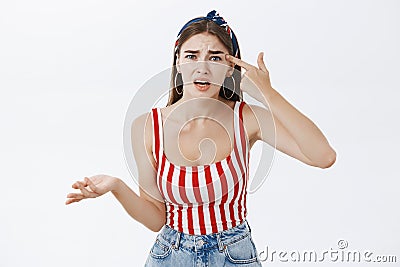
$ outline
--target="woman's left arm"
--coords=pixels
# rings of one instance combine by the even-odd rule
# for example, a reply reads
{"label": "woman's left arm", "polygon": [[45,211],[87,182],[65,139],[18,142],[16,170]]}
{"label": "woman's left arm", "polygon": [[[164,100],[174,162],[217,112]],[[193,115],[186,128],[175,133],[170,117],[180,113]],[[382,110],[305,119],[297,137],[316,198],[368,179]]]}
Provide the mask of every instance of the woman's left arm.
{"label": "woman's left arm", "polygon": [[[230,61],[244,68],[246,71],[242,78],[241,85],[241,89],[260,102],[268,109],[270,110],[276,122],[277,132],[277,139],[280,139],[282,147],[286,144],[296,144],[291,146],[286,145],[286,149],[291,151],[286,151],[288,155],[292,154],[299,158],[302,156],[306,158],[303,161],[311,165],[323,168],[327,168],[333,165],[336,159],[336,152],[329,144],[324,135],[312,121],[300,112],[272,87],[270,82],[269,73],[263,61],[263,53],[260,53],[257,60],[259,68],[247,63],[240,59],[230,56],[225,57]],[[263,109],[265,114],[257,112],[266,116],[267,109]],[[298,156],[300,153],[303,155]]]}

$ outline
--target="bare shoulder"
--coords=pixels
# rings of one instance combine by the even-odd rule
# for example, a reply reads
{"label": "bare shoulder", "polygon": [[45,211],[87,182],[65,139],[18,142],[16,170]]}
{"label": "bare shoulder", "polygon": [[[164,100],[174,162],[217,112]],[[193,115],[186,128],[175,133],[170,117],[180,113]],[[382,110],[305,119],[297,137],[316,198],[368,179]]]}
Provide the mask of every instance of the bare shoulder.
{"label": "bare shoulder", "polygon": [[135,118],[131,126],[132,138],[132,142],[136,142],[144,140],[146,145],[146,148],[150,148],[151,150],[152,138],[152,130],[153,132],[152,122],[151,111],[142,114]]}
{"label": "bare shoulder", "polygon": [[257,105],[249,104],[245,102],[244,101],[243,109],[242,111],[244,119],[251,120],[249,121],[256,120],[256,116],[260,109],[264,109],[263,108]]}

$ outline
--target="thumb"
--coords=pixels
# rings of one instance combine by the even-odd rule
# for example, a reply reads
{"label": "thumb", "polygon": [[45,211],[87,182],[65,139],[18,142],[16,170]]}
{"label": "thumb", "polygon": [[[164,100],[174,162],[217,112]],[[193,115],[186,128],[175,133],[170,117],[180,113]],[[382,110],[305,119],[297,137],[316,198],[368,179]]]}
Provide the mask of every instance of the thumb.
{"label": "thumb", "polygon": [[264,52],[260,52],[258,58],[258,60],[257,60],[259,68],[264,71],[267,71],[266,65],[265,65],[263,60]]}
{"label": "thumb", "polygon": [[94,183],[87,177],[84,178],[86,183],[93,192],[96,192],[97,188],[95,184],[94,186]]}

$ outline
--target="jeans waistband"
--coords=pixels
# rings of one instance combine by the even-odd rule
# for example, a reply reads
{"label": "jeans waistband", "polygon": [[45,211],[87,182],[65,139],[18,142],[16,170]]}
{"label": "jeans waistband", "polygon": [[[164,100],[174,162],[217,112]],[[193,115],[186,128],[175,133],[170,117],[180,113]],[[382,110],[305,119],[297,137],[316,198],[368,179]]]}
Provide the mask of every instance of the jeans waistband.
{"label": "jeans waistband", "polygon": [[225,246],[231,243],[241,239],[251,234],[251,229],[246,218],[242,223],[236,226],[226,230],[217,233],[213,233],[205,235],[192,235],[177,231],[177,230],[172,228],[168,225],[164,225],[158,235],[158,237],[171,244],[173,248],[177,250],[180,247],[184,247],[191,250],[210,249],[215,249],[217,246],[219,251],[223,251]]}

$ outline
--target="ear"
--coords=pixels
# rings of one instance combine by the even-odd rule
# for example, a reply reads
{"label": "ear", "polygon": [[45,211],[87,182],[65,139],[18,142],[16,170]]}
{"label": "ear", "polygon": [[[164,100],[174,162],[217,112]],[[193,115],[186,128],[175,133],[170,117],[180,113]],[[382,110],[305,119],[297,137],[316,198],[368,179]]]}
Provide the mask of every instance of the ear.
{"label": "ear", "polygon": [[177,55],[176,64],[176,66],[175,64],[178,73],[180,73],[180,68],[179,59],[179,55]]}

